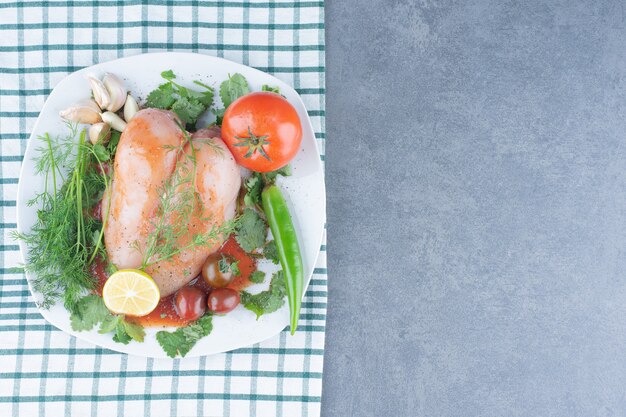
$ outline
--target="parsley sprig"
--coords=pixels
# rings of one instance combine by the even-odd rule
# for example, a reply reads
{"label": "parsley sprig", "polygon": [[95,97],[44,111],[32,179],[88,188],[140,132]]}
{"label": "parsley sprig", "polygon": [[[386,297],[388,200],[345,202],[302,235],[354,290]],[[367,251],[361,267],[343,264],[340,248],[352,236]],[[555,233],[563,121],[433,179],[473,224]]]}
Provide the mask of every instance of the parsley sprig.
{"label": "parsley sprig", "polygon": [[273,274],[270,284],[269,289],[256,294],[252,294],[246,291],[241,291],[241,304],[247,309],[255,313],[258,320],[263,314],[267,314],[276,311],[282,307],[285,303],[286,289],[283,275],[283,271],[279,271]]}
{"label": "parsley sprig", "polygon": [[249,276],[249,280],[253,283],[263,283],[265,279],[266,273],[262,271],[258,270],[256,271],[255,271]]}
{"label": "parsley sprig", "polygon": [[264,243],[267,235],[268,227],[257,211],[246,207],[239,219],[236,229],[235,239],[242,249],[248,253],[252,252],[261,247]]}
{"label": "parsley sprig", "polygon": [[213,328],[211,315],[207,314],[185,327],[179,327],[175,332],[160,331],[155,335],[158,342],[169,357],[174,358],[178,355],[184,357],[200,339],[209,335]]}
{"label": "parsley sprig", "polygon": [[118,343],[127,344],[132,340],[139,342],[143,342],[145,336],[145,332],[142,326],[128,321],[121,315],[112,315],[106,307],[102,298],[94,294],[82,297],[77,303],[75,311],[71,313],[70,320],[71,328],[75,331],[87,331],[92,329],[99,324],[99,333],[103,334],[114,332],[113,340]]}
{"label": "parsley sprig", "polygon": [[214,88],[199,81],[193,81],[195,85],[202,87],[205,91],[196,91],[183,86],[174,81],[177,76],[170,70],[161,72],[161,76],[167,81],[149,94],[146,100],[146,106],[162,109],[171,110],[179,116],[182,122],[188,125],[195,126],[198,119],[213,103],[214,93]]}
{"label": "parsley sprig", "polygon": [[224,107],[214,110],[216,117],[216,124],[221,126],[225,110],[237,99],[249,93],[250,89],[247,80],[240,73],[235,73],[220,84],[219,92],[220,98]]}
{"label": "parsley sprig", "polygon": [[273,239],[264,245],[263,252],[263,256],[268,260],[277,265],[279,264],[279,258],[276,243]]}

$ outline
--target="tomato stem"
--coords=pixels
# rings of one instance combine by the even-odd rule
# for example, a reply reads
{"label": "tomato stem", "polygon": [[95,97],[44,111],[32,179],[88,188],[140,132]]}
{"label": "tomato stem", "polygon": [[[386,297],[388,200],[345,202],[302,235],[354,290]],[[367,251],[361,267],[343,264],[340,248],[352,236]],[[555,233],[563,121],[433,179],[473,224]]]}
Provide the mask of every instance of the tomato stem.
{"label": "tomato stem", "polygon": [[244,155],[245,159],[250,157],[257,151],[270,162],[271,160],[263,148],[263,146],[270,143],[268,139],[270,135],[257,136],[253,134],[250,127],[248,127],[248,137],[243,137],[235,136],[235,138],[241,142],[233,145],[239,147],[248,147],[248,152]]}

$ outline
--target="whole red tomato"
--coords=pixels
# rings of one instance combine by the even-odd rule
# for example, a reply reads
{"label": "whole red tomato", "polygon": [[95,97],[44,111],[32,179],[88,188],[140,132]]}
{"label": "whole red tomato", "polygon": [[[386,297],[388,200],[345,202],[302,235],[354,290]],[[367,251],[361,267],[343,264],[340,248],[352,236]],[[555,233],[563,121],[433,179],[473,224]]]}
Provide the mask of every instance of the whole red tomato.
{"label": "whole red tomato", "polygon": [[276,170],[288,164],[298,151],[302,140],[302,126],[296,110],[284,97],[272,92],[254,92],[241,97],[231,104],[227,109],[224,116],[222,126],[222,138],[232,153],[237,163],[251,170],[259,172],[268,172]]}

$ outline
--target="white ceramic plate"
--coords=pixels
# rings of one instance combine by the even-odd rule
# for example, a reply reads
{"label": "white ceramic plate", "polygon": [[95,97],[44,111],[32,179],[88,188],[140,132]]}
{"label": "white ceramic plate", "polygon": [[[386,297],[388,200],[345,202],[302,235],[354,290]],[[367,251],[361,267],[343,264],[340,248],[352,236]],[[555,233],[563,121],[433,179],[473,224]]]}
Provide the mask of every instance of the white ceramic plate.
{"label": "white ceramic plate", "polygon": [[[30,207],[25,203],[43,190],[44,178],[35,174],[33,159],[37,145],[37,137],[47,132],[53,135],[66,133],[66,128],[58,112],[89,96],[90,88],[85,76],[88,72],[102,76],[106,72],[112,72],[124,79],[127,87],[136,98],[145,98],[148,93],[164,81],[160,76],[161,71],[171,69],[176,73],[178,82],[191,87],[194,79],[216,87],[231,74],[238,72],[245,76],[249,83],[252,91],[259,91],[263,84],[279,86],[282,93],[297,110],[303,126],[303,137],[301,150],[292,162],[293,176],[286,178],[281,178],[279,182],[289,205],[299,235],[308,286],[319,251],[325,222],[325,189],[322,168],[313,130],[303,102],[292,87],[270,75],[252,68],[220,58],[197,54],[168,52],[141,55],[124,58],[86,68],[69,75],[56,86],[45,103],[29,140],[20,175],[17,202],[19,232],[28,232],[34,224],[38,207]],[[289,323],[287,304],[281,310],[264,316],[257,321],[254,314],[240,306],[226,316],[214,317],[212,334],[198,342],[186,357],[200,356],[232,350],[264,340],[280,332]],[[75,332],[70,328],[69,314],[60,302],[48,310],[40,309],[41,314],[52,324],[62,330],[79,338],[113,350],[143,356],[162,358],[167,357],[155,339],[156,328],[146,328],[147,336],[144,343],[131,342],[128,346],[113,342],[111,334],[101,335],[95,330],[88,332]],[[20,241],[21,258],[26,259],[27,247]],[[267,283],[251,287],[250,291],[255,292],[266,287]],[[35,301],[40,301],[43,297],[31,288]],[[271,271],[264,263],[259,269]],[[33,277],[26,274],[30,284]]]}

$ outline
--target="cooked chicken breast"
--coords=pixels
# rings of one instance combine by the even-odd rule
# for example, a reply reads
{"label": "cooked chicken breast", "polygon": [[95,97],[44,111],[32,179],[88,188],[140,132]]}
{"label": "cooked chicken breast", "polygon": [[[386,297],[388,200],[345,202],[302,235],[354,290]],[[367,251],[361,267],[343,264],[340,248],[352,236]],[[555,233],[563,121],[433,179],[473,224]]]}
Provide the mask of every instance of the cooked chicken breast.
{"label": "cooked chicken breast", "polygon": [[[109,222],[105,231],[105,241],[110,260],[119,268],[139,268],[149,234],[154,229],[153,225],[159,202],[158,190],[175,171],[193,173],[192,145],[187,143],[177,160],[174,149],[174,162],[170,168],[171,155],[162,145],[179,146],[184,139],[180,130],[169,113],[152,110],[171,120],[176,130],[168,132],[172,137],[166,141],[160,140],[161,153],[152,157],[155,162],[160,159],[162,163],[150,169],[160,173],[150,181],[133,181],[135,174],[131,167],[144,165],[141,155],[154,152],[153,147],[145,143],[142,130],[135,127],[135,121],[145,110],[138,113],[129,123],[120,142],[116,156]],[[196,161],[195,190],[198,198],[193,204],[193,211],[183,219],[178,213],[171,213],[166,220],[179,229],[182,225],[187,232],[179,237],[176,246],[182,248],[189,246],[194,236],[199,234],[206,235],[212,228],[220,226],[235,216],[236,202],[241,183],[240,171],[231,153],[220,138],[219,127],[197,131],[192,137]],[[199,274],[204,261],[222,245],[224,236],[220,236],[206,245],[187,249],[168,259],[152,263],[146,269],[159,287],[162,297],[173,293]],[[190,197],[189,188],[176,190],[181,199]],[[149,197],[141,199],[141,205],[126,196],[140,194]],[[136,210],[141,207],[139,215],[133,216],[123,213]],[[136,150],[138,146],[146,146],[143,153]],[[132,153],[124,149],[128,147],[135,149]],[[182,187],[192,187],[190,181]],[[118,166],[127,168],[120,171]],[[119,217],[112,221],[118,212]]]}

